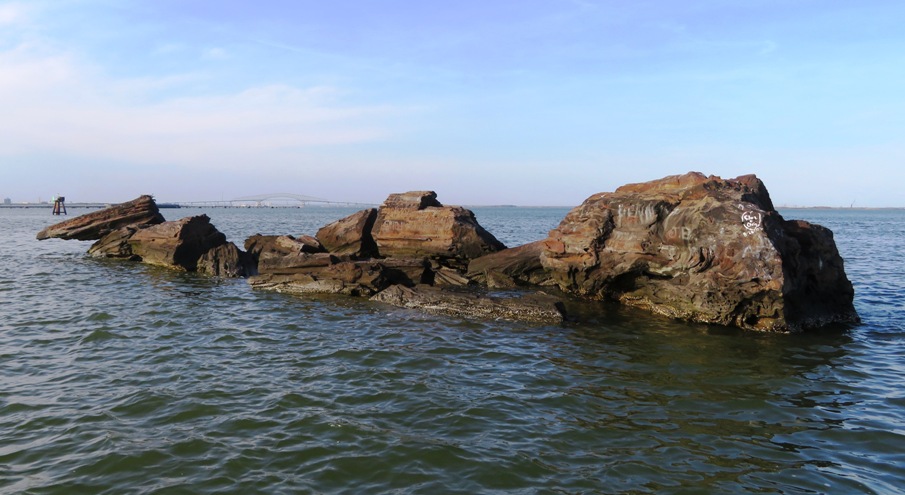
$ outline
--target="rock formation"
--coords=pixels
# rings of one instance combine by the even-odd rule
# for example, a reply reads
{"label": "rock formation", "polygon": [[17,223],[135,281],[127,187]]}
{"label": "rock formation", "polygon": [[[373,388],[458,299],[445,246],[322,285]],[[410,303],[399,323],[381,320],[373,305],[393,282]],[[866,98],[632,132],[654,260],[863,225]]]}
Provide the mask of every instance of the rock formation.
{"label": "rock formation", "polygon": [[143,224],[148,225],[163,223],[164,219],[152,197],[148,195],[144,195],[134,200],[73,218],[48,227],[39,232],[36,236],[38,240],[53,238],[84,240],[98,240],[113,231],[126,226]]}
{"label": "rock formation", "polygon": [[493,289],[550,288],[588,300],[611,300],[674,318],[765,331],[798,331],[834,323],[857,323],[852,291],[830,230],[801,221],[787,221],[776,211],[762,182],[753,175],[728,180],[691,173],[618,188],[615,192],[595,194],[570,212],[547,238],[509,250],[478,224],[473,213],[462,207],[441,205],[432,190],[390,195],[379,209],[366,209],[319,229],[317,236],[255,235],[245,240],[246,255],[214,228],[206,214],[165,223],[150,195],[43,229],[37,238],[97,239],[89,251],[90,256],[123,258],[222,277],[248,276],[251,287],[289,293],[335,293],[372,297],[376,301],[448,314],[558,322],[563,316],[563,306],[549,296],[497,297],[478,290],[460,290],[471,284]]}
{"label": "rock formation", "polygon": [[390,195],[379,209],[372,232],[380,257],[427,257],[437,259],[446,264],[456,265],[463,262],[483,255],[505,249],[504,245],[480,226],[470,210],[457,206],[443,206],[436,199],[436,193],[432,191],[418,191]]}
{"label": "rock formation", "polygon": [[133,254],[141,259],[145,263],[191,271],[195,271],[199,260],[207,251],[227,243],[225,235],[221,233],[212,225],[207,215],[200,215],[151,226],[137,231],[128,240]]}
{"label": "rock formation", "polygon": [[457,206],[443,206],[436,199],[436,192],[419,192],[390,195],[379,209],[366,209],[323,227],[317,233],[316,242],[327,252],[306,251],[300,241],[290,236],[252,236],[246,241],[245,248],[256,261],[258,275],[249,280],[252,287],[293,293],[332,292],[368,296],[375,294],[393,285],[413,286],[417,284],[432,284],[445,287],[469,285],[470,281],[464,275],[464,267],[472,257],[505,248],[502,244],[480,227],[471,211]]}
{"label": "rock formation", "polygon": [[208,275],[226,277],[243,277],[253,268],[247,256],[226,239],[211,223],[206,214],[170,222],[165,221],[152,197],[146,195],[128,202],[84,215],[47,227],[36,236],[39,240],[54,238],[86,240],[98,240],[89,249],[88,254],[94,257],[121,258],[188,271],[200,271]]}
{"label": "rock formation", "polygon": [[853,306],[853,288],[846,276],[830,230],[801,221],[787,221],[775,210],[763,182],[751,175],[728,180],[691,173],[645,183],[622,186],[612,193],[596,193],[570,212],[547,239],[508,254],[504,252],[471,262],[470,276],[488,283],[498,279],[511,284],[548,284],[584,298],[613,300],[674,318],[767,331],[797,331],[837,322],[848,323],[859,320]]}

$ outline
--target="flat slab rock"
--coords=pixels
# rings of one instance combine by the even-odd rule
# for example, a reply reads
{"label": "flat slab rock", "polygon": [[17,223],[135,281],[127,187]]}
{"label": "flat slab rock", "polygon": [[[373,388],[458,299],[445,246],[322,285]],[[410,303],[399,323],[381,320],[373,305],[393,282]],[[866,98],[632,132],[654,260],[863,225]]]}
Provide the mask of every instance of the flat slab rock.
{"label": "flat slab rock", "polygon": [[110,233],[124,227],[143,224],[150,225],[164,223],[164,218],[160,213],[157,204],[150,195],[143,195],[131,201],[79,216],[43,229],[35,236],[39,240],[54,238],[80,240],[98,240]]}
{"label": "flat slab rock", "polygon": [[488,319],[493,320],[497,319],[557,324],[563,322],[565,315],[564,305],[555,297],[539,293],[527,293],[507,297],[487,295],[469,291],[448,290],[430,286],[420,285],[412,288],[399,285],[394,285],[373,296],[370,300],[405,308],[421,310],[429,313],[471,318]]}

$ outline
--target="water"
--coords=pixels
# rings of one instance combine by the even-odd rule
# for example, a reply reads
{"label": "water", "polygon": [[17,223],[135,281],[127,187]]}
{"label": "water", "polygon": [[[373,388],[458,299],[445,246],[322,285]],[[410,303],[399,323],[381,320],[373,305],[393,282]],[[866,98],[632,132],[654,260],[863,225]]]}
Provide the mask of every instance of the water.
{"label": "water", "polygon": [[[0,472],[0,492],[7,494],[298,493],[897,493],[905,476],[905,310],[905,211],[784,211],[786,218],[805,218],[832,228],[856,289],[856,306],[864,321],[859,327],[810,335],[767,335],[672,321],[604,304],[581,323],[547,326],[434,316],[343,297],[297,297],[251,290],[243,280],[215,280],[127,262],[87,259],[88,242],[33,240],[36,232],[54,221],[48,210],[0,209]],[[215,209],[206,211],[220,230],[239,244],[251,233],[309,233],[354,209],[312,208],[304,209]],[[540,238],[564,216],[566,209],[475,208],[480,223],[510,246]],[[164,210],[169,219],[195,214],[198,210]]]}

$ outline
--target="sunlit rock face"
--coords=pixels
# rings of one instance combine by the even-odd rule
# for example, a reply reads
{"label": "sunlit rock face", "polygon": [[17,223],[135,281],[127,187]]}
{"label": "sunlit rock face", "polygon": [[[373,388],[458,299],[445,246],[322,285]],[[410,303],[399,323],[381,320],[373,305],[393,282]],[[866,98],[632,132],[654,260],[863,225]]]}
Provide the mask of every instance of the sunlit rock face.
{"label": "sunlit rock face", "polygon": [[854,291],[846,275],[831,230],[801,221],[786,221],[774,208],[764,184],[752,174],[728,180],[698,173],[689,173],[644,183],[626,185],[613,192],[595,194],[571,211],[542,244],[540,262],[551,282],[562,290],[588,298],[610,299],[675,318],[768,331],[796,331],[838,322],[856,322],[858,318],[852,303]]}

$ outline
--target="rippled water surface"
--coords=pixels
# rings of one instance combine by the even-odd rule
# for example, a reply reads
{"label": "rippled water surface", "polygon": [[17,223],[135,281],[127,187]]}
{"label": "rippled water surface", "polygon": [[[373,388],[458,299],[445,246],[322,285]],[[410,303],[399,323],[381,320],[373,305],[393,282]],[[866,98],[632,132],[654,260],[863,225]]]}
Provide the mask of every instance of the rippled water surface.
{"label": "rippled water surface", "polygon": [[[605,305],[579,323],[545,326],[439,317],[343,297],[295,297],[251,290],[243,280],[214,280],[137,264],[86,258],[87,242],[33,239],[36,232],[54,221],[49,210],[0,209],[0,493],[211,493],[898,493],[905,477],[905,306],[905,211],[813,210],[783,211],[785,218],[803,218],[832,228],[856,289],[856,306],[865,322],[855,328],[805,335],[762,335],[717,327],[684,324]],[[252,233],[310,233],[355,209],[207,209],[214,224],[238,245]],[[510,246],[540,238],[563,217],[567,209],[475,208],[480,223]],[[163,210],[173,220],[199,210]]]}

